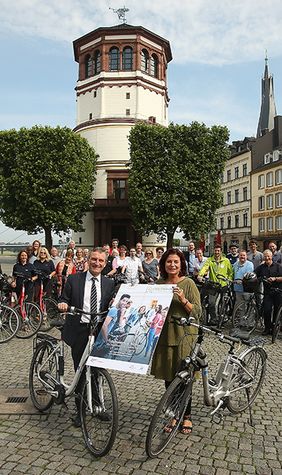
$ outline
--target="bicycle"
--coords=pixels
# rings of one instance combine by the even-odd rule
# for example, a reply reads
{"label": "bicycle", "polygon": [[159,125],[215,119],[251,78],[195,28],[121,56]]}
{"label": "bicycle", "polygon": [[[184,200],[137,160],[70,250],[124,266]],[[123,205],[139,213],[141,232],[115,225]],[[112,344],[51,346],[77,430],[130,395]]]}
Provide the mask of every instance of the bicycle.
{"label": "bicycle", "polygon": [[40,284],[38,298],[38,304],[43,316],[41,331],[49,331],[52,327],[52,321],[59,319],[61,314],[58,310],[57,302],[54,298],[47,296],[44,292],[44,280],[49,282],[49,277],[43,273],[37,270],[36,273],[40,280]]}
{"label": "bicycle", "polygon": [[[68,318],[77,318],[77,315],[90,315],[89,328],[89,339],[72,381],[69,385],[64,382],[64,344],[62,340],[45,333],[38,333],[34,341],[34,350],[29,373],[29,384],[31,400],[36,408],[41,412],[49,411],[54,402],[58,404],[65,404],[65,399],[73,395],[81,377],[85,378],[80,398],[80,414],[83,435],[86,447],[96,458],[107,454],[112,447],[115,439],[118,425],[118,404],[116,392],[112,379],[107,370],[86,365],[95,340],[94,333],[98,323],[102,321],[107,312],[96,313],[84,312],[71,306]],[[64,323],[54,321],[52,325],[62,329]]]}
{"label": "bicycle", "polygon": [[[250,423],[252,424],[251,407],[259,392],[265,376],[267,354],[261,346],[253,346],[254,342],[249,340],[225,335],[219,329],[194,323],[194,318],[187,318],[175,319],[178,324],[185,326],[192,326],[198,328],[197,340],[193,350],[182,362],[180,369],[159,402],[151,421],[146,440],[146,452],[149,457],[156,457],[165,449],[170,441],[175,435],[182,420],[187,406],[192,397],[192,390],[196,372],[201,370],[205,405],[213,407],[211,414],[215,422],[222,422],[222,412],[226,407],[232,414],[238,414],[249,408],[250,412]],[[208,359],[202,347],[204,336],[206,332],[215,334],[220,342],[229,345],[229,351],[219,365],[214,379],[208,379]],[[235,346],[242,343],[251,347],[238,354],[235,354]],[[174,420],[175,424],[170,433],[164,429]]]}
{"label": "bicycle", "polygon": [[20,322],[18,314],[8,303],[8,294],[12,291],[11,284],[8,277],[4,274],[0,274],[0,290],[1,294],[0,303],[0,344],[7,342],[13,338],[17,333],[19,329]]}
{"label": "bicycle", "polygon": [[260,329],[262,330],[264,326],[262,305],[258,301],[258,295],[261,294],[259,291],[258,293],[248,293],[243,295],[244,301],[239,304],[235,306],[234,311],[232,317],[232,324],[234,328],[238,328],[245,329],[251,333],[256,329]]}
{"label": "bicycle", "polygon": [[217,322],[217,327],[221,328],[224,323],[228,321],[228,320],[232,314],[235,302],[235,296],[233,288],[233,281],[230,280],[219,274],[218,273],[217,278],[223,281],[227,284],[223,287],[219,282],[215,282],[207,280],[204,283],[201,290],[202,300],[202,322],[205,324],[212,324],[212,318],[209,311],[209,296],[219,296],[215,304],[215,310]]}
{"label": "bicycle", "polygon": [[18,332],[16,333],[16,337],[22,339],[30,338],[38,332],[42,324],[43,319],[43,315],[40,308],[36,303],[32,302],[26,300],[26,296],[25,283],[31,280],[25,276],[25,275],[18,273],[14,276],[23,278],[23,282],[20,296],[17,305],[13,308],[18,314],[20,318],[20,326]]}

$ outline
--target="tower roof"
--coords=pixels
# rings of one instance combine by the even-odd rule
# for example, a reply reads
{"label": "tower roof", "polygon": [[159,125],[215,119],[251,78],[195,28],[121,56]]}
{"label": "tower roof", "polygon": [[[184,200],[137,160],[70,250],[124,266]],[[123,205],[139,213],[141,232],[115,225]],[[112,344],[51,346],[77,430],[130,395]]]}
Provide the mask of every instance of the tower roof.
{"label": "tower roof", "polygon": [[276,109],[274,97],[273,76],[269,74],[268,67],[268,59],[266,54],[265,63],[264,76],[262,79],[262,88],[261,107],[260,114],[257,131],[257,137],[263,136],[265,132],[274,128],[274,118],[277,114]]}
{"label": "tower roof", "polygon": [[129,34],[129,32],[132,34],[142,34],[163,47],[165,51],[167,63],[172,60],[172,55],[169,41],[164,38],[145,28],[141,26],[135,26],[123,23],[114,26],[106,27],[100,27],[90,32],[75,40],[74,40],[73,44],[75,60],[78,61],[79,57],[79,48],[83,45],[100,36],[116,33],[121,35],[124,34]]}

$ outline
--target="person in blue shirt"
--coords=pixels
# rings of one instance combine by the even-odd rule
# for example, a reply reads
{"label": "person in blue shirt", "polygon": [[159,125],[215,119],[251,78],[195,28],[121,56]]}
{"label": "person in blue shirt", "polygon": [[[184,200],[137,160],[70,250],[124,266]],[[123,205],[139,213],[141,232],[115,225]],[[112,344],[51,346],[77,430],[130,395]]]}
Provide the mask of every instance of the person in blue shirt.
{"label": "person in blue shirt", "polygon": [[[239,253],[239,257],[237,261],[233,264],[234,276],[234,280],[242,280],[245,274],[254,271],[254,266],[252,262],[247,260],[247,252],[244,250],[240,250]],[[235,283],[234,285],[234,289],[236,293],[236,304],[240,303],[240,302],[243,298],[243,292],[244,292],[242,283]]]}

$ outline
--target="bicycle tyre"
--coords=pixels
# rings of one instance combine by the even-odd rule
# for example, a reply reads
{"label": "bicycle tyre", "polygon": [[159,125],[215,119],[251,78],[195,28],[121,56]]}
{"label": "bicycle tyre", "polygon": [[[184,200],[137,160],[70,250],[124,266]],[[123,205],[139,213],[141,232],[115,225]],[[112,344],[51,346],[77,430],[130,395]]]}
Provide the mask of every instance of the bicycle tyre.
{"label": "bicycle tyre", "polygon": [[[92,402],[93,412],[91,413],[88,407],[87,400],[87,382],[86,379],[82,391],[82,395],[80,405],[80,414],[82,425],[82,431],[86,447],[94,457],[101,457],[107,454],[111,449],[115,440],[118,427],[118,402],[115,387],[112,379],[108,371],[104,369],[91,367],[92,393]],[[103,420],[103,418],[108,418],[108,420]],[[96,408],[96,413],[94,413]]]}
{"label": "bicycle tyre", "polygon": [[13,338],[17,333],[19,329],[20,321],[18,314],[14,309],[6,305],[2,304],[0,306],[0,344],[7,342]]}
{"label": "bicycle tyre", "polygon": [[258,311],[255,305],[251,302],[242,302],[235,307],[232,317],[232,324],[234,328],[247,329],[251,333],[256,329],[257,323],[259,319]]}
{"label": "bicycle tyre", "polygon": [[[176,433],[184,415],[187,405],[192,396],[192,374],[191,371],[187,378],[184,379],[178,376],[173,380],[162,397],[158,404],[150,423],[146,439],[146,452],[149,457],[152,458],[156,457],[162,453]],[[176,419],[176,423],[171,432],[167,432],[163,429],[169,425],[172,419]]]}
{"label": "bicycle tyre", "polygon": [[210,325],[211,319],[211,317],[209,313],[208,300],[208,296],[204,297],[201,308],[202,308],[202,312],[201,321],[203,325]]}
{"label": "bicycle tyre", "polygon": [[[264,380],[266,369],[266,359],[267,357],[264,349],[260,347],[253,347],[244,351],[239,357],[243,368],[235,364],[235,372],[230,383],[229,390],[240,388],[241,385],[243,388],[236,391],[228,397],[227,406],[228,410],[233,414],[237,414],[246,410],[250,406],[252,405],[259,392]],[[244,388],[247,384],[250,390],[248,395],[248,389]]]}
{"label": "bicycle tyre", "polygon": [[58,310],[58,303],[57,301],[50,297],[44,297],[44,303],[46,311],[46,314],[43,315],[43,319],[40,331],[45,332],[49,331],[52,327],[51,324],[52,320],[59,320],[61,316],[60,312]]}
{"label": "bicycle tyre", "polygon": [[217,310],[218,314],[217,319],[218,320],[217,327],[220,329],[222,326],[226,318],[228,319],[227,311],[228,305],[228,301],[224,299],[223,300],[218,306]]}
{"label": "bicycle tyre", "polygon": [[25,320],[21,315],[20,306],[18,305],[14,308],[18,313],[20,317],[20,326],[18,331],[15,337],[22,339],[26,339],[31,337],[35,335],[39,330],[42,324],[43,319],[43,315],[41,310],[39,306],[33,302],[24,302],[26,315]]}
{"label": "bicycle tyre", "polygon": [[135,339],[132,344],[136,346],[135,347],[134,355],[138,356],[138,355],[142,354],[147,344],[147,339],[148,339],[147,335],[149,334],[141,333],[143,334],[139,334]]}
{"label": "bicycle tyre", "polygon": [[49,394],[47,389],[45,385],[40,381],[38,376],[38,372],[43,363],[43,371],[48,371],[57,381],[58,377],[58,364],[57,359],[54,354],[47,363],[47,360],[53,350],[53,346],[49,342],[45,341],[37,346],[35,349],[31,362],[29,374],[29,387],[30,395],[33,405],[41,412],[46,412],[53,404],[54,400],[53,396]]}
{"label": "bicycle tyre", "polygon": [[275,322],[273,326],[272,337],[272,343],[275,343],[279,335],[281,328],[282,310],[282,306],[281,306],[278,311],[276,317]]}

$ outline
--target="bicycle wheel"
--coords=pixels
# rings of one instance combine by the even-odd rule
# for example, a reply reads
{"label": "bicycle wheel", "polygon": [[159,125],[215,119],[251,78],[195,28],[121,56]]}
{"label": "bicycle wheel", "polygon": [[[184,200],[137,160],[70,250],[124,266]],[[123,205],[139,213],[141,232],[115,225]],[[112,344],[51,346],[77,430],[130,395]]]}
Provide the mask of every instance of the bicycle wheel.
{"label": "bicycle wheel", "polygon": [[58,303],[53,299],[49,297],[44,297],[44,303],[46,311],[46,314],[43,315],[43,321],[40,330],[44,332],[50,330],[50,328],[52,328],[51,324],[52,320],[59,320],[61,315],[59,311],[58,310]]}
{"label": "bicycle wheel", "polygon": [[141,333],[136,336],[135,337],[132,343],[132,347],[133,345],[135,349],[134,351],[134,355],[141,355],[144,350],[146,346],[147,342],[147,334],[145,333]]}
{"label": "bicycle wheel", "polygon": [[32,302],[24,302],[25,314],[25,319],[21,315],[20,307],[19,305],[15,308],[21,317],[20,322],[20,326],[19,330],[16,335],[16,337],[23,339],[31,337],[38,332],[42,324],[43,316],[39,306]]}
{"label": "bicycle wheel", "polygon": [[277,339],[281,329],[282,310],[282,309],[282,305],[278,310],[273,328],[272,335],[272,343],[275,343],[276,339]]}
{"label": "bicycle wheel", "polygon": [[[173,380],[162,397],[157,407],[150,423],[146,439],[146,452],[148,456],[152,458],[158,456],[166,447],[170,441],[175,435],[182,420],[188,403],[192,396],[192,379],[191,375],[186,379],[181,378],[178,376]],[[171,424],[172,419],[175,419],[176,423],[170,432],[168,432],[164,429]]]}
{"label": "bicycle wheel", "polygon": [[227,312],[228,306],[228,300],[223,297],[223,299],[219,304],[217,309],[218,317],[218,325],[217,323],[218,328],[221,328],[223,324],[224,323],[228,320],[228,316]]}
{"label": "bicycle wheel", "polygon": [[201,305],[202,310],[201,323],[204,325],[210,325],[211,317],[209,312],[208,303],[208,298],[209,297],[205,296],[202,302],[202,307]]}
{"label": "bicycle wheel", "polygon": [[118,402],[115,387],[112,378],[106,369],[91,367],[91,371],[92,413],[88,403],[87,393],[88,385],[86,379],[83,387],[80,408],[80,413],[83,435],[86,446],[91,453],[96,457],[101,457],[107,454],[111,449],[114,443],[118,426]]}
{"label": "bicycle wheel", "polygon": [[236,306],[235,307],[232,317],[232,321],[233,327],[238,328],[252,332],[256,329],[257,322],[259,319],[258,311],[255,304],[251,301],[249,302],[243,302]]}
{"label": "bicycle wheel", "polygon": [[18,331],[20,322],[19,317],[16,311],[12,308],[8,306],[1,304],[0,309],[0,344],[8,341],[15,336]]}
{"label": "bicycle wheel", "polygon": [[259,392],[264,380],[266,369],[266,359],[267,357],[264,349],[260,347],[253,347],[248,349],[238,356],[239,364],[235,363],[234,366],[234,373],[230,383],[229,390],[231,393],[228,398],[227,407],[231,413],[236,414],[242,412],[252,405]]}
{"label": "bicycle wheel", "polygon": [[48,342],[43,342],[37,346],[33,355],[31,362],[29,374],[29,388],[31,399],[34,405],[39,411],[44,412],[48,410],[52,405],[54,401],[53,396],[49,394],[47,386],[38,378],[46,373],[50,374],[53,378],[58,379],[58,364],[56,354],[50,355],[53,351],[53,346]]}

